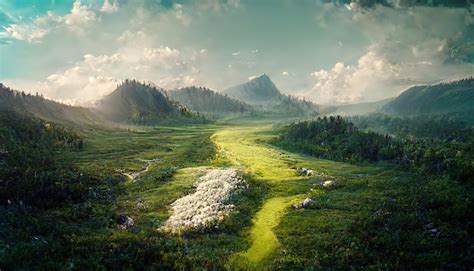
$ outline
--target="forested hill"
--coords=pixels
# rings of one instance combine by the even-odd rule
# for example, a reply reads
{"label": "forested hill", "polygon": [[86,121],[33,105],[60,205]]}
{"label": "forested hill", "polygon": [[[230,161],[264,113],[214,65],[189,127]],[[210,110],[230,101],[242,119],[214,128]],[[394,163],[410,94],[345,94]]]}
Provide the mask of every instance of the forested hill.
{"label": "forested hill", "polygon": [[176,101],[194,111],[214,115],[240,114],[252,111],[251,106],[242,102],[206,88],[198,87],[193,86],[170,91],[167,92],[171,99]]}
{"label": "forested hill", "polygon": [[37,94],[33,95],[13,90],[0,83],[0,108],[2,111],[9,110],[24,114],[30,114],[45,120],[63,123],[81,125],[87,125],[104,124],[102,120],[88,109],[87,108],[70,106],[46,99]]}
{"label": "forested hill", "polygon": [[119,123],[124,123],[146,125],[150,125],[172,121],[188,122],[203,121],[203,119],[191,112],[186,107],[182,107],[177,103],[169,99],[166,92],[151,85],[142,83],[134,80],[127,80],[116,88],[117,89],[97,102],[94,111],[108,120]]}
{"label": "forested hill", "polygon": [[438,114],[453,113],[474,112],[474,78],[469,78],[453,82],[434,85],[426,85],[413,87],[400,94],[397,98],[383,106],[382,110],[387,113],[402,115]]}

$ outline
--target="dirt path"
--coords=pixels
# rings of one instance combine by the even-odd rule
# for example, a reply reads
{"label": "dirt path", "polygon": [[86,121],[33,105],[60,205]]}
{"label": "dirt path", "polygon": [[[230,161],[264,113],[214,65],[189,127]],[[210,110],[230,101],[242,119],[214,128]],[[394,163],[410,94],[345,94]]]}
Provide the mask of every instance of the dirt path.
{"label": "dirt path", "polygon": [[127,177],[132,181],[136,181],[140,176],[146,173],[151,169],[149,168],[160,160],[159,158],[155,158],[150,160],[140,159],[140,161],[145,162],[146,162],[147,165],[145,169],[137,172],[123,173],[122,174]]}

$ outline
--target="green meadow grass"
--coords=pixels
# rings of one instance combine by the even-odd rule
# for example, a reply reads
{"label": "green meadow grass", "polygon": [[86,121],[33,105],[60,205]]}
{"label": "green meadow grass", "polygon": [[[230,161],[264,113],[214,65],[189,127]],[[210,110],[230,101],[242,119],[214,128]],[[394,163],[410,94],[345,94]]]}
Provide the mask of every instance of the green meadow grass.
{"label": "green meadow grass", "polygon": [[[412,213],[403,214],[405,209],[417,213],[419,199],[427,191],[437,200],[453,204],[453,213],[462,214],[464,204],[458,196],[463,192],[442,180],[431,183],[419,179],[411,173],[379,166],[356,165],[320,159],[280,149],[270,144],[278,135],[279,125],[272,124],[272,120],[254,119],[250,117],[243,120],[230,120],[226,123],[178,126],[140,127],[117,130],[84,130],[85,141],[84,150],[58,154],[65,163],[73,161],[82,170],[95,173],[104,178],[143,170],[147,164],[143,160],[159,158],[148,171],[134,181],[121,177],[122,181],[115,189],[115,196],[105,205],[84,204],[78,212],[76,208],[57,210],[55,214],[48,214],[49,220],[74,218],[81,215],[88,218],[79,224],[63,224],[68,227],[57,246],[46,254],[57,267],[63,265],[65,261],[80,269],[114,268],[118,265],[124,269],[233,270],[279,270],[379,269],[394,269],[408,267],[396,259],[412,260],[419,266],[429,268],[451,260],[453,256],[436,250],[438,257],[428,254],[431,263],[421,256],[417,258],[417,250],[426,246],[431,247],[432,237],[426,235]],[[244,170],[249,189],[233,199],[237,210],[217,226],[180,235],[171,235],[159,230],[170,214],[170,203],[193,191],[195,183],[205,169],[229,166]],[[114,220],[121,214],[133,217],[136,226],[128,230],[119,230]],[[297,209],[290,207],[308,197],[315,201],[308,209]],[[297,167],[309,168],[318,173],[313,176],[299,176]],[[327,179],[335,180],[335,186],[325,188],[320,184]],[[378,210],[385,215],[398,215],[393,217],[373,217]],[[393,223],[393,233],[385,230],[387,222]],[[405,225],[411,225],[411,231],[403,232]],[[404,243],[408,244],[402,249],[396,249]],[[56,251],[65,251],[60,256]]]}

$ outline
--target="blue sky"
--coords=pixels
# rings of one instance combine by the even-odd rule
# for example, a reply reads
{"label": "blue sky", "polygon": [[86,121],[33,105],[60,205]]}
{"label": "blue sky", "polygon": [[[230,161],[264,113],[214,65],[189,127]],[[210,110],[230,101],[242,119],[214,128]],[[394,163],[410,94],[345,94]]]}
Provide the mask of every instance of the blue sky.
{"label": "blue sky", "polygon": [[153,82],[161,87],[170,89],[191,85],[202,85],[218,90],[243,82],[254,76],[267,73],[282,91],[307,97],[319,103],[341,103],[377,100],[393,96],[410,85],[451,80],[473,75],[472,52],[456,48],[468,48],[472,44],[473,22],[472,10],[466,7],[398,6],[375,5],[367,8],[362,1],[337,1],[303,0],[299,1],[281,0],[204,0],[198,1],[146,0],[18,1],[0,0],[0,80],[11,87],[33,92],[39,91],[49,98],[77,104],[86,104],[112,91],[118,81],[130,78]]}

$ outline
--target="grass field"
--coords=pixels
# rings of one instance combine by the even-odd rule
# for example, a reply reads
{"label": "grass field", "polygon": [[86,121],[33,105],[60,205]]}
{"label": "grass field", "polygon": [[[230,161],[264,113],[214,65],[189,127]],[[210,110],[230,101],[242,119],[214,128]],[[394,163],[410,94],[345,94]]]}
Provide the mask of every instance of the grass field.
{"label": "grass field", "polygon": [[[431,244],[432,237],[424,234],[422,226],[417,225],[414,234],[402,232],[403,227],[416,225],[413,213],[418,212],[417,198],[406,195],[418,195],[428,189],[439,190],[438,185],[447,191],[440,198],[446,205],[460,191],[447,187],[443,180],[436,183],[437,189],[427,187],[419,179],[413,187],[414,178],[413,174],[376,166],[363,166],[324,160],[283,150],[270,144],[278,134],[278,127],[269,122],[245,120],[240,122],[186,126],[166,126],[150,128],[135,128],[128,130],[89,130],[85,132],[85,148],[80,151],[59,153],[63,161],[74,161],[81,169],[106,178],[111,175],[120,176],[124,173],[141,171],[148,165],[144,160],[157,159],[146,172],[133,181],[122,176],[111,200],[104,205],[91,204],[47,214],[49,220],[76,218],[80,209],[85,218],[71,227],[70,221],[62,238],[67,240],[67,252],[57,256],[54,251],[45,250],[57,262],[67,261],[77,268],[112,268],[119,264],[126,269],[249,269],[253,270],[310,269],[343,269],[352,268],[387,269],[405,266],[398,259],[419,261],[421,266],[436,266],[437,262],[428,262],[403,253],[410,250],[417,250]],[[177,199],[193,191],[195,183],[206,168],[233,167],[243,170],[250,188],[233,199],[237,210],[217,226],[179,235],[161,232],[160,228],[170,215],[170,205]],[[126,215],[134,219],[134,226],[127,230],[119,229],[114,220],[119,215]],[[296,209],[291,206],[308,197],[315,201],[309,208]],[[301,176],[296,169],[301,166],[315,171],[314,176]],[[386,232],[386,221],[391,221],[397,234]],[[438,263],[449,261],[450,255],[439,254]],[[329,188],[321,185],[325,180],[332,180],[336,183]],[[405,238],[408,247],[401,251],[397,247]],[[380,256],[379,249],[385,251],[386,258]],[[394,217],[392,209],[402,214]],[[65,243],[58,243],[62,250]],[[404,209],[412,211],[405,215]],[[453,204],[464,205],[453,200]]]}

